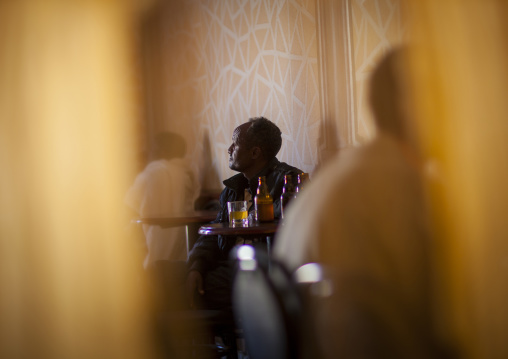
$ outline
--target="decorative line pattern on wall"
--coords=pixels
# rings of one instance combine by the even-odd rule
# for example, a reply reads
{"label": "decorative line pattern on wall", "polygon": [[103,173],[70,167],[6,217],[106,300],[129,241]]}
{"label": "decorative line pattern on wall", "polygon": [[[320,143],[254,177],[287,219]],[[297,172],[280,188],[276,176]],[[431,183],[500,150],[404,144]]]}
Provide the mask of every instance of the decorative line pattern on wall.
{"label": "decorative line pattern on wall", "polygon": [[[361,145],[374,136],[375,132],[367,99],[367,86],[372,70],[385,52],[402,41],[406,32],[403,25],[403,13],[400,0],[316,0],[318,10],[317,27],[319,42],[319,54],[321,83],[322,127],[326,128],[322,154],[324,160],[334,154],[338,147],[344,149]],[[335,133],[339,141],[336,146]]]}
{"label": "decorative line pattern on wall", "polygon": [[[275,122],[283,131],[283,146],[278,158],[311,173],[317,161],[317,142],[320,118],[318,83],[317,47],[315,17],[315,0],[258,1],[246,0],[225,0],[217,1],[195,0],[186,2],[185,8],[168,9],[164,26],[164,85],[166,108],[158,126],[162,128],[177,127],[170,122],[177,118],[181,125],[189,127],[188,133],[195,137],[194,148],[189,148],[198,162],[208,150],[214,168],[218,169],[219,178],[223,179],[234,173],[228,167],[227,149],[230,145],[233,129],[251,117],[262,115]],[[203,136],[209,136],[210,149],[204,148]]]}
{"label": "decorative line pattern on wall", "polygon": [[[400,0],[220,0],[188,0],[175,2],[166,2],[154,15],[157,19],[147,40],[158,44],[152,50],[152,58],[149,65],[152,79],[151,99],[150,133],[165,129],[173,130],[183,134],[188,140],[191,160],[199,166],[204,187],[222,188],[221,180],[233,174],[228,168],[227,151],[234,128],[251,117],[263,115],[276,123],[282,129],[284,142],[278,158],[309,172],[313,171],[318,161],[318,145],[324,141],[325,149],[333,152],[333,133],[339,131],[346,147],[358,145],[372,137],[375,133],[366,97],[367,80],[378,59],[386,50],[402,41],[406,32],[402,19]],[[318,75],[318,32],[321,40],[320,56],[323,73]],[[319,30],[317,24],[316,7],[321,8]],[[322,98],[319,92],[320,81],[324,84]]]}
{"label": "decorative line pattern on wall", "polygon": [[368,80],[379,59],[391,48],[401,43],[406,36],[407,31],[403,23],[400,0],[351,0],[353,48],[356,84],[356,96],[358,116],[356,126],[356,132],[358,143],[370,138],[375,134],[372,116],[370,112],[367,96],[368,86]]}

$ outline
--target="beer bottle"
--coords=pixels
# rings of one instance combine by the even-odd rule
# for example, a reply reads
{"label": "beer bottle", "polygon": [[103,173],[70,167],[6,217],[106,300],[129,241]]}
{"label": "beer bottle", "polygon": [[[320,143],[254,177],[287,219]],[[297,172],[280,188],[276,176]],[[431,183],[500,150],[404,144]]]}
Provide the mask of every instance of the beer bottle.
{"label": "beer bottle", "polygon": [[266,183],[266,179],[264,176],[258,178],[258,185],[257,192],[254,198],[254,202],[256,214],[256,219],[260,222],[269,222],[274,220],[273,198],[271,196]]}
{"label": "beer bottle", "polygon": [[296,187],[295,190],[295,197],[299,195],[301,193],[302,189],[305,184],[306,180],[307,182],[309,178],[309,174],[307,173],[300,173],[302,174],[298,174],[297,179],[298,182]]}
{"label": "beer bottle", "polygon": [[288,203],[289,203],[292,198],[294,198],[296,191],[295,193],[295,188],[292,181],[292,176],[290,175],[285,175],[284,178],[284,184],[280,200],[281,206],[281,215],[283,219],[284,217],[284,212]]}

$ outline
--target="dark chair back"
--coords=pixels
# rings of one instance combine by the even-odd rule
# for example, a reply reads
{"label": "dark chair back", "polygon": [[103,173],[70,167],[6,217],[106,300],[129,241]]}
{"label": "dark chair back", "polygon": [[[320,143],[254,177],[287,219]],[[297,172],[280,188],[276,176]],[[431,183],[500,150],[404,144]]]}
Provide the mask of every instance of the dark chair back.
{"label": "dark chair back", "polygon": [[251,246],[241,246],[237,251],[237,263],[238,267],[233,286],[233,307],[238,326],[242,329],[249,358],[256,359],[273,359],[298,358],[301,343],[303,302],[298,288],[283,264],[273,260],[269,260],[264,252],[256,252]]}

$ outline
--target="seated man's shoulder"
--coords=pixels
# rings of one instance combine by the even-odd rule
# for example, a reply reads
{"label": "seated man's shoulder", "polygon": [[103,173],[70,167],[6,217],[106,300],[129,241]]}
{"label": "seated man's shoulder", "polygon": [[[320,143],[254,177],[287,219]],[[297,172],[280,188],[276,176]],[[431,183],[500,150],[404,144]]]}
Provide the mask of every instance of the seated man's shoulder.
{"label": "seated man's shoulder", "polygon": [[234,197],[235,192],[233,189],[226,186],[227,187],[224,187],[220,194],[219,198],[219,202],[225,202],[233,200],[230,198]]}
{"label": "seated man's shoulder", "polygon": [[299,169],[284,162],[279,162],[275,168],[275,171],[286,174],[295,174],[295,175],[303,172],[303,171]]}

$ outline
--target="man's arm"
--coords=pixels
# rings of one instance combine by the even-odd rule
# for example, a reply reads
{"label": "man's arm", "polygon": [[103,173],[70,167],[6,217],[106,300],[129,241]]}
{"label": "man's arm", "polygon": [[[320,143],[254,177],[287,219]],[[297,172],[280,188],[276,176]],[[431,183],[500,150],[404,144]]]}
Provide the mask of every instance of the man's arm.
{"label": "man's arm", "polygon": [[[188,273],[186,287],[187,293],[191,308],[194,308],[194,299],[196,292],[200,295],[204,294],[203,282],[204,282],[204,274],[213,269],[217,266],[222,254],[219,245],[218,236],[200,236],[189,254],[187,262],[188,266]],[[212,223],[219,223],[224,222],[224,213],[226,210],[226,222],[227,220],[227,200],[226,189],[221,193],[219,201],[221,208],[216,218]]]}
{"label": "man's arm", "polygon": [[189,254],[187,262],[189,271],[195,270],[204,273],[215,268],[220,257],[221,253],[218,244],[218,240],[217,236],[200,236]]}
{"label": "man's arm", "polygon": [[[189,271],[198,271],[204,273],[215,268],[217,266],[217,262],[221,259],[221,251],[219,245],[218,236],[200,236],[190,252],[187,260]],[[221,208],[218,213],[216,219],[211,223],[220,223],[228,221],[227,206],[227,191],[226,189],[222,191],[219,200]]]}
{"label": "man's arm", "polygon": [[189,301],[189,305],[191,309],[195,309],[195,294],[204,295],[203,276],[200,272],[194,270],[189,272],[186,283],[186,289],[187,297]]}
{"label": "man's arm", "polygon": [[204,274],[211,270],[217,266],[217,260],[220,256],[220,252],[218,244],[218,240],[216,236],[203,236],[199,237],[189,255],[187,263],[188,263],[188,272],[186,284],[187,297],[191,308],[194,308],[194,299],[197,292],[200,296],[204,294],[203,281],[204,283]]}

